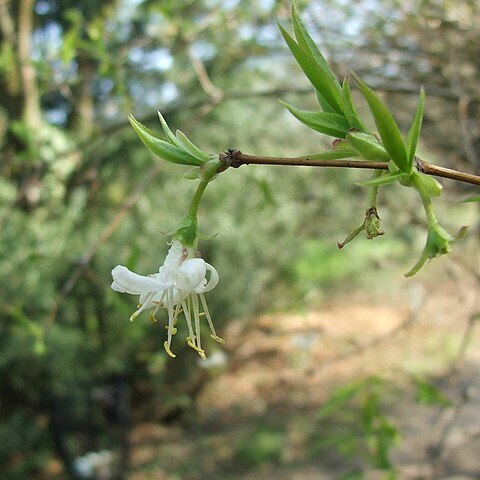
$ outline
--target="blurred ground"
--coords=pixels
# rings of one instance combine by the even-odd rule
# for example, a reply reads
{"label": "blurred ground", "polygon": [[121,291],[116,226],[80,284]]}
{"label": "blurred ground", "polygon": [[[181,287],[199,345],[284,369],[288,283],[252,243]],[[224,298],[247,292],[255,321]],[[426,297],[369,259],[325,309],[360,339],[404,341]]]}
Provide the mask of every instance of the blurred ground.
{"label": "blurred ground", "polygon": [[[410,283],[409,300],[392,302],[345,295],[325,303],[319,311],[265,315],[247,322],[233,322],[223,336],[228,339],[225,358],[220,353],[210,354],[213,365],[206,369],[209,379],[198,395],[196,408],[181,422],[137,424],[132,436],[131,480],[220,479],[334,480],[355,468],[364,469],[367,479],[386,478],[369,467],[361,457],[342,455],[328,445],[328,437],[341,431],[344,417],[347,424],[350,411],[341,412],[336,424],[320,422],[317,411],[336,388],[368,375],[381,375],[389,384],[382,399],[384,412],[400,431],[401,439],[392,453],[392,460],[399,473],[397,478],[406,480],[437,479],[471,480],[480,478],[480,330],[476,328],[472,315],[478,308],[478,284],[474,278],[457,281],[462,273],[453,269],[441,287]],[[414,380],[419,377],[430,380],[451,401],[450,406],[419,404]]]}

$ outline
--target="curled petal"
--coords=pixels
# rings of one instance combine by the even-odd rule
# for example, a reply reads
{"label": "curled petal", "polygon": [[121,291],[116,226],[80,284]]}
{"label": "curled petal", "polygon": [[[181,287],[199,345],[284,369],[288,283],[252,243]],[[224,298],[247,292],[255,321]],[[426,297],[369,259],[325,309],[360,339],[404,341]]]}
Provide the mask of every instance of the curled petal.
{"label": "curled petal", "polygon": [[209,281],[205,284],[200,284],[195,290],[196,293],[204,293],[209,291],[216,287],[218,283],[219,279],[219,275],[216,269],[211,265],[205,262],[206,271],[210,271],[210,277]]}
{"label": "curled petal", "polygon": [[191,292],[193,291],[201,284],[205,277],[206,271],[206,262],[200,258],[193,258],[185,261],[178,270],[175,285],[175,287],[181,290]]}
{"label": "curled petal", "polygon": [[187,253],[185,248],[181,242],[177,240],[174,240],[168,252],[163,265],[160,267],[159,272],[162,276],[162,278],[169,278],[173,276],[185,258]]}
{"label": "curled petal", "polygon": [[160,281],[153,277],[143,276],[130,271],[127,267],[118,264],[112,271],[113,282],[111,288],[116,291],[123,293],[136,294],[140,294],[148,292],[158,292],[163,290],[168,287],[168,284]]}

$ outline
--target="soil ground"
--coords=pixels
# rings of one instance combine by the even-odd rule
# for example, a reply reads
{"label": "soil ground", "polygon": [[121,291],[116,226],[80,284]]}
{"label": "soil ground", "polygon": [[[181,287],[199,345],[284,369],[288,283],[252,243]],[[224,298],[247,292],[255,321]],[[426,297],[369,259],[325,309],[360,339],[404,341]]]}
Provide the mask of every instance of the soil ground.
{"label": "soil ground", "polygon": [[[324,303],[320,310],[264,315],[247,322],[238,320],[230,324],[223,336],[229,340],[226,349],[211,354],[206,370],[208,377],[188,418],[181,423],[160,424],[140,423],[135,427],[132,436],[131,480],[194,480],[198,479],[293,480],[331,480],[343,478],[418,480],[480,480],[480,326],[474,319],[479,310],[478,281],[453,270],[439,288],[412,282],[407,301],[376,300],[344,295]],[[376,467],[369,452],[369,439],[351,427],[361,420],[361,413],[354,401],[325,419],[319,418],[319,410],[338,388],[373,375],[383,378],[380,411],[398,431],[398,438],[388,455],[398,475],[390,478]],[[419,380],[436,388],[444,396],[419,402]],[[362,471],[364,476],[341,477],[354,471]],[[352,437],[358,442],[349,449],[347,445]]]}

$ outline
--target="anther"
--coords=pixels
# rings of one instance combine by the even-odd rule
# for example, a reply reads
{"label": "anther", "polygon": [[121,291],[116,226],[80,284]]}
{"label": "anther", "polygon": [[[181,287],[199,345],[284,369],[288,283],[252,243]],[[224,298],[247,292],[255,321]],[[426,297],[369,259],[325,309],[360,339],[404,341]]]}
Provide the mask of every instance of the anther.
{"label": "anther", "polygon": [[164,344],[164,348],[167,354],[172,358],[176,358],[176,355],[172,352],[168,343],[168,341],[165,341]]}

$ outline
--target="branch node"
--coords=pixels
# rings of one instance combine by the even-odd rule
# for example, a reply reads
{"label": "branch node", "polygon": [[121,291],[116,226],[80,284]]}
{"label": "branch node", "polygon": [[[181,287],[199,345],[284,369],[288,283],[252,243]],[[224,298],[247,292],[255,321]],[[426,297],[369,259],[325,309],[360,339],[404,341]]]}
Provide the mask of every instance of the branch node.
{"label": "branch node", "polygon": [[219,155],[219,159],[222,163],[222,166],[216,172],[220,173],[231,167],[234,168],[238,168],[245,163],[241,158],[242,154],[240,150],[233,148],[228,148],[223,153]]}

